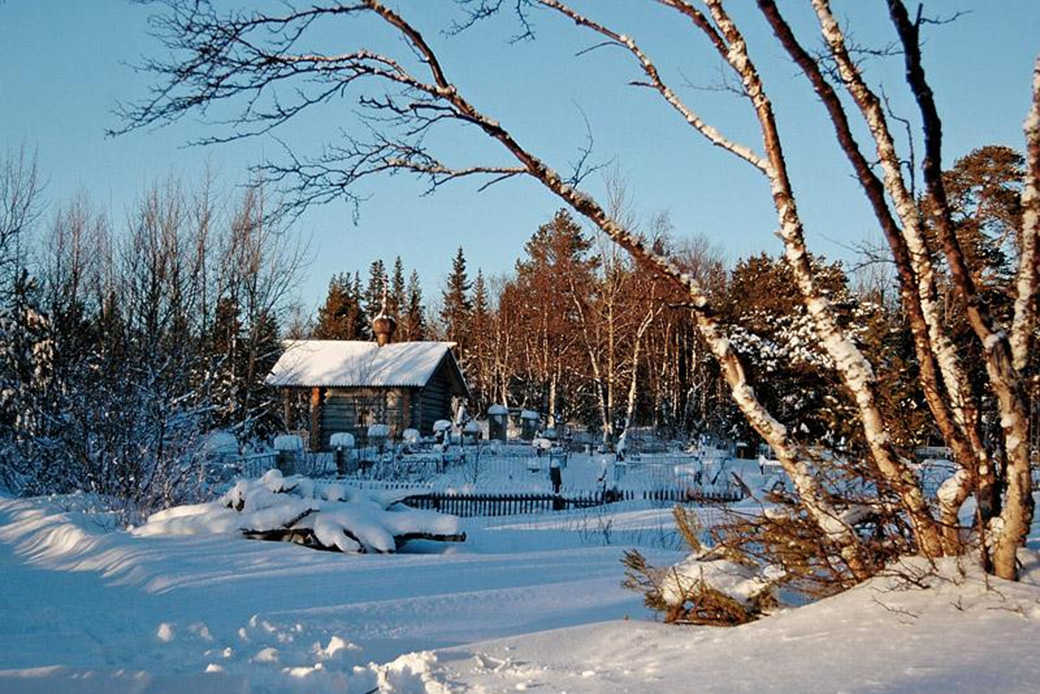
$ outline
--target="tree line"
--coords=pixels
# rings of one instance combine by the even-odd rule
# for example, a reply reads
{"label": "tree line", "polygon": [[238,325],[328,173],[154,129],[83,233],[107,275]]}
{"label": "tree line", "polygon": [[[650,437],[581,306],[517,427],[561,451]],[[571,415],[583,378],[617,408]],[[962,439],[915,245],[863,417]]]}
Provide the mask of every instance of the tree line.
{"label": "tree line", "polygon": [[231,429],[244,441],[261,440],[282,429],[273,397],[262,381],[281,352],[280,339],[287,329],[289,300],[304,262],[304,251],[272,218],[269,200],[259,185],[232,195],[219,195],[210,177],[191,185],[172,177],[145,190],[120,224],[84,195],[45,211],[42,196],[42,178],[33,155],[23,148],[0,161],[0,259],[0,480],[8,489],[28,493],[95,492],[135,510],[168,505],[201,487],[205,432],[215,428]]}
{"label": "tree line", "polygon": [[[541,411],[550,426],[570,425],[592,430],[610,447],[629,426],[648,427],[666,437],[689,439],[701,434],[753,444],[763,441],[738,412],[682,293],[578,223],[568,211],[562,209],[532,233],[512,271],[490,278],[469,272],[463,247],[457,250],[435,307],[426,307],[416,270],[407,281],[400,256],[389,275],[382,260],[372,261],[364,285],[358,272],[333,276],[309,335],[318,339],[372,339],[370,322],[381,309],[384,284],[387,288],[387,310],[398,322],[397,340],[452,340],[480,413],[493,403]],[[862,455],[863,441],[849,402],[783,258],[762,253],[740,259],[730,268],[721,252],[702,237],[678,237],[663,214],[640,222],[625,199],[625,185],[615,177],[610,180],[614,208],[646,243],[705,286],[729,339],[745,361],[758,396],[797,437],[850,455]],[[854,269],[816,257],[812,261],[836,316],[871,359],[886,363],[882,400],[896,444],[905,449],[944,444],[920,384],[911,328],[890,263],[878,258],[878,250],[865,246]],[[1022,155],[1007,146],[984,146],[957,160],[946,174],[957,234],[987,304],[1001,320],[1011,320],[1021,221]],[[941,282],[941,311],[969,368],[972,390],[985,399],[985,368],[948,277]],[[987,400],[984,437],[994,446],[999,439],[993,402]]]}

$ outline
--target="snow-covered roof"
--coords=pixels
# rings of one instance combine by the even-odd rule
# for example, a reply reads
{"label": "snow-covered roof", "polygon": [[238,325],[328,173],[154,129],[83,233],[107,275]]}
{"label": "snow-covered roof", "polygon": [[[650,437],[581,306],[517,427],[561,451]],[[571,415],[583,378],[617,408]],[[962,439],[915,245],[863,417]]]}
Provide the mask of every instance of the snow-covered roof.
{"label": "snow-covered roof", "polygon": [[429,382],[443,359],[450,354],[451,342],[402,342],[389,344],[379,347],[375,342],[328,340],[299,340],[286,343],[284,352],[265,380],[269,385],[286,387],[423,387]]}

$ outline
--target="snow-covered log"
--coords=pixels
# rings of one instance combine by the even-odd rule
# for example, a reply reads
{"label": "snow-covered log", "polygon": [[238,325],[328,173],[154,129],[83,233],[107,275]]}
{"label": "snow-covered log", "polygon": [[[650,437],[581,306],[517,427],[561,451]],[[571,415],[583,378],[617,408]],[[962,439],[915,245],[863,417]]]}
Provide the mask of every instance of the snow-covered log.
{"label": "snow-covered log", "polygon": [[408,541],[419,539],[460,543],[466,539],[456,517],[431,511],[410,509],[399,503],[411,491],[380,492],[355,490],[336,484],[321,484],[304,477],[285,477],[275,468],[257,480],[241,480],[219,500],[210,503],[176,507],[154,514],[134,533],[143,536],[239,533],[247,538],[293,542],[314,548],[353,553],[393,553]]}

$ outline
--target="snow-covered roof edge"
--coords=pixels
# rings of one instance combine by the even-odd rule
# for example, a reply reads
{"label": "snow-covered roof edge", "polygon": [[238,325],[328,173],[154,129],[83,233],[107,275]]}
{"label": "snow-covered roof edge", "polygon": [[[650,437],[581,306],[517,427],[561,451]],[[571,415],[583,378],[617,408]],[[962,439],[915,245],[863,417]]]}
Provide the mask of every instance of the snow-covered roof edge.
{"label": "snow-covered roof edge", "polygon": [[469,388],[451,349],[457,343],[445,341],[418,341],[390,343],[380,348],[375,342],[334,340],[285,340],[283,353],[264,381],[270,386],[284,387],[425,387],[447,359],[449,363],[449,378],[466,398],[470,397]]}

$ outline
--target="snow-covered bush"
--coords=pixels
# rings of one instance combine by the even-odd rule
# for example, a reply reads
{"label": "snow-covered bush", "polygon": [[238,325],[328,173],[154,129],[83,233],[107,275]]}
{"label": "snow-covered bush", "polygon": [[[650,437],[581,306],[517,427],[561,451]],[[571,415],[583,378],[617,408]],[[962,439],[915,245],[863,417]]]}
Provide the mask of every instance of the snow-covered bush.
{"label": "snow-covered bush", "polygon": [[742,624],[758,618],[778,606],[777,585],[786,576],[783,570],[770,565],[760,565],[751,558],[722,546],[706,548],[699,538],[700,527],[694,515],[677,506],[674,513],[678,528],[692,551],[687,558],[669,567],[662,568],[650,566],[642,554],[635,550],[626,552],[623,561],[626,568],[625,586],[643,593],[645,605],[664,614],[664,621],[719,625]]}
{"label": "snow-covered bush", "polygon": [[258,480],[239,480],[221,499],[209,503],[175,507],[152,515],[135,533],[142,536],[239,533],[248,538],[287,541],[315,548],[352,553],[393,553],[409,540],[465,541],[456,517],[431,511],[410,509],[399,502],[410,493],[406,491],[388,492],[363,491],[336,484],[322,484],[304,477],[284,477],[279,470],[271,470]]}

